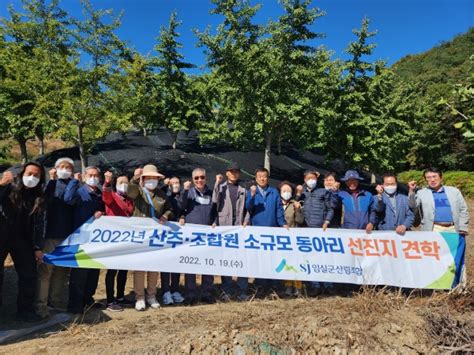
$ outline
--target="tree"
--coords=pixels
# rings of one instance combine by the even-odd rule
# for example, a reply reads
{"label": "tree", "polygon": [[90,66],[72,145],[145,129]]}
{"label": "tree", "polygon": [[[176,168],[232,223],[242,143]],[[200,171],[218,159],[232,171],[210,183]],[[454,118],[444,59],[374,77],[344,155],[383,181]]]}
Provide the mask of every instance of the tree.
{"label": "tree", "polygon": [[232,141],[247,145],[256,144],[264,146],[264,166],[270,170],[272,145],[275,139],[282,139],[290,126],[297,127],[308,120],[310,101],[306,94],[314,48],[306,44],[306,41],[322,36],[308,29],[321,14],[317,8],[309,8],[310,1],[285,0],[281,2],[285,12],[277,22],[269,22],[265,27],[251,23],[260,6],[250,6],[247,1],[232,0],[220,1],[215,0],[213,13],[224,16],[224,22],[218,26],[216,35],[212,35],[209,29],[203,33],[199,33],[200,45],[207,47],[208,65],[214,69],[213,76],[219,90],[218,120],[222,120],[216,127],[225,127],[227,123],[231,128],[224,131]]}
{"label": "tree", "polygon": [[66,140],[74,142],[78,146],[83,172],[88,164],[88,151],[95,142],[118,128],[114,119],[114,111],[110,97],[107,93],[113,75],[116,71],[118,62],[121,57],[128,55],[127,49],[114,32],[120,25],[120,16],[114,16],[112,10],[95,10],[89,0],[82,0],[84,20],[72,19],[76,29],[73,33],[76,60],[87,58],[87,63],[82,62],[82,66],[71,69],[69,78],[65,79],[62,94],[66,99],[62,111],[62,118],[57,127],[57,135]]}
{"label": "tree", "polygon": [[23,0],[23,6],[25,13],[16,12],[13,7],[9,8],[11,20],[4,20],[1,27],[1,33],[10,40],[5,42],[2,57],[4,63],[4,81],[2,87],[3,94],[4,112],[10,135],[16,139],[20,146],[22,163],[26,161],[28,157],[26,141],[36,135],[40,138],[42,148],[40,153],[44,153],[43,138],[52,125],[52,120],[57,119],[62,98],[58,94],[64,67],[68,52],[67,32],[65,28],[67,24],[66,15],[58,6],[58,1],[51,1],[47,6],[44,0]]}
{"label": "tree", "polygon": [[177,136],[180,131],[188,131],[193,120],[194,113],[190,108],[189,102],[190,98],[190,88],[189,83],[183,70],[193,68],[193,64],[185,62],[183,55],[179,53],[179,49],[183,46],[176,40],[179,36],[177,29],[181,22],[178,21],[176,12],[173,12],[170,17],[169,22],[167,27],[161,27],[160,34],[157,39],[158,43],[155,48],[158,55],[152,62],[155,68],[159,69],[157,76],[161,90],[160,97],[161,114],[160,121],[169,131],[172,137],[172,148],[176,149]]}

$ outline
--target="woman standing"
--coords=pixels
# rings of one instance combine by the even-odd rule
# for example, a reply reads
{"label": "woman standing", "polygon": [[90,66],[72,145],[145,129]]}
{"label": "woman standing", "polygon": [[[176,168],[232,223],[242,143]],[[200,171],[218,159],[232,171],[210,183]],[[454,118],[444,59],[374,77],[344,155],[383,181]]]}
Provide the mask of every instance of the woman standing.
{"label": "woman standing", "polygon": [[17,316],[20,321],[36,321],[41,319],[34,311],[34,302],[37,279],[36,262],[42,262],[43,256],[41,249],[43,243],[45,227],[45,201],[44,196],[45,174],[43,166],[35,162],[30,162],[24,165],[15,182],[11,172],[4,173],[0,183],[0,287],[3,283],[3,267],[7,254],[11,255],[18,277]]}
{"label": "woman standing", "polygon": [[[293,187],[291,183],[287,181],[283,181],[279,186],[280,195],[282,200],[282,204],[285,212],[285,216],[286,224],[290,227],[301,227],[304,222],[304,215],[302,211],[300,203],[293,199],[294,194]],[[297,297],[301,295],[302,285],[302,281],[284,281],[285,289],[285,294],[288,296],[297,296]]]}
{"label": "woman standing", "polygon": [[[104,183],[102,193],[102,198],[105,205],[106,215],[109,216],[119,216],[128,217],[132,216],[134,209],[134,202],[127,196],[129,181],[127,176],[119,176],[116,181],[116,189],[114,193],[112,185],[113,174],[108,171],[104,175]],[[129,305],[134,303],[124,298],[124,294],[127,277],[127,270],[107,270],[105,281],[106,286],[107,308],[108,311],[123,311],[122,305]],[[115,298],[115,279],[117,279],[117,295]]]}

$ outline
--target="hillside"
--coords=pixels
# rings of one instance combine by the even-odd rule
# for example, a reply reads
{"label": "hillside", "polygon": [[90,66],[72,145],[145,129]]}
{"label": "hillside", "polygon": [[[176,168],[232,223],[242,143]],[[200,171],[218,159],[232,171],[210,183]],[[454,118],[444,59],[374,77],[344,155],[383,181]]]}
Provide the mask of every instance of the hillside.
{"label": "hillside", "polygon": [[435,95],[447,96],[452,89],[453,84],[466,82],[470,72],[472,71],[472,65],[469,58],[474,54],[474,28],[470,28],[466,33],[458,35],[450,41],[444,42],[421,54],[410,55],[406,56],[394,63],[392,68],[403,80],[418,84],[424,94]]}

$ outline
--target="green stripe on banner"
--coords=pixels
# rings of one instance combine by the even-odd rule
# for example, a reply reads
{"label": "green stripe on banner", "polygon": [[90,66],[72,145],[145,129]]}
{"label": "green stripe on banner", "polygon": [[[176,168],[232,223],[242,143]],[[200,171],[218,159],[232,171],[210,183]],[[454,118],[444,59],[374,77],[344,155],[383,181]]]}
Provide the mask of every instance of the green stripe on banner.
{"label": "green stripe on banner", "polygon": [[79,267],[88,268],[92,268],[107,269],[107,267],[91,258],[81,249],[76,253],[75,258],[77,263]]}
{"label": "green stripe on banner", "polygon": [[430,285],[426,286],[426,289],[450,289],[452,286],[455,277],[456,271],[456,266],[454,262],[443,275],[437,280],[430,284]]}

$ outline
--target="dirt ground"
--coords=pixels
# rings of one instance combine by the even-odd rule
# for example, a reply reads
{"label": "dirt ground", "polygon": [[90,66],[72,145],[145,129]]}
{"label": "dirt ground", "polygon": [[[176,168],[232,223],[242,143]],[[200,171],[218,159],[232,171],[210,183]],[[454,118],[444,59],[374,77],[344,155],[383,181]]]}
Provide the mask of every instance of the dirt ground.
{"label": "dirt ground", "polygon": [[[474,228],[471,223],[470,237],[468,237],[466,262],[468,278],[468,289],[462,293],[435,292],[413,293],[407,298],[397,290],[366,288],[352,297],[331,296],[305,297],[294,299],[287,299],[276,296],[244,303],[234,302],[209,305],[169,307],[141,312],[130,309],[116,313],[93,310],[69,323],[51,328],[0,347],[0,354],[25,353],[45,354],[68,353],[134,353],[138,350],[142,353],[194,353],[246,354],[261,353],[265,354],[366,353],[425,353],[429,352],[466,353],[474,352],[474,255],[473,247]],[[0,330],[23,327],[13,320],[15,275],[10,264],[6,270],[4,290],[4,306],[0,312]],[[106,297],[102,273],[96,300]],[[474,199],[470,203],[471,216],[474,221]],[[131,292],[132,281],[130,276],[126,291]]]}

